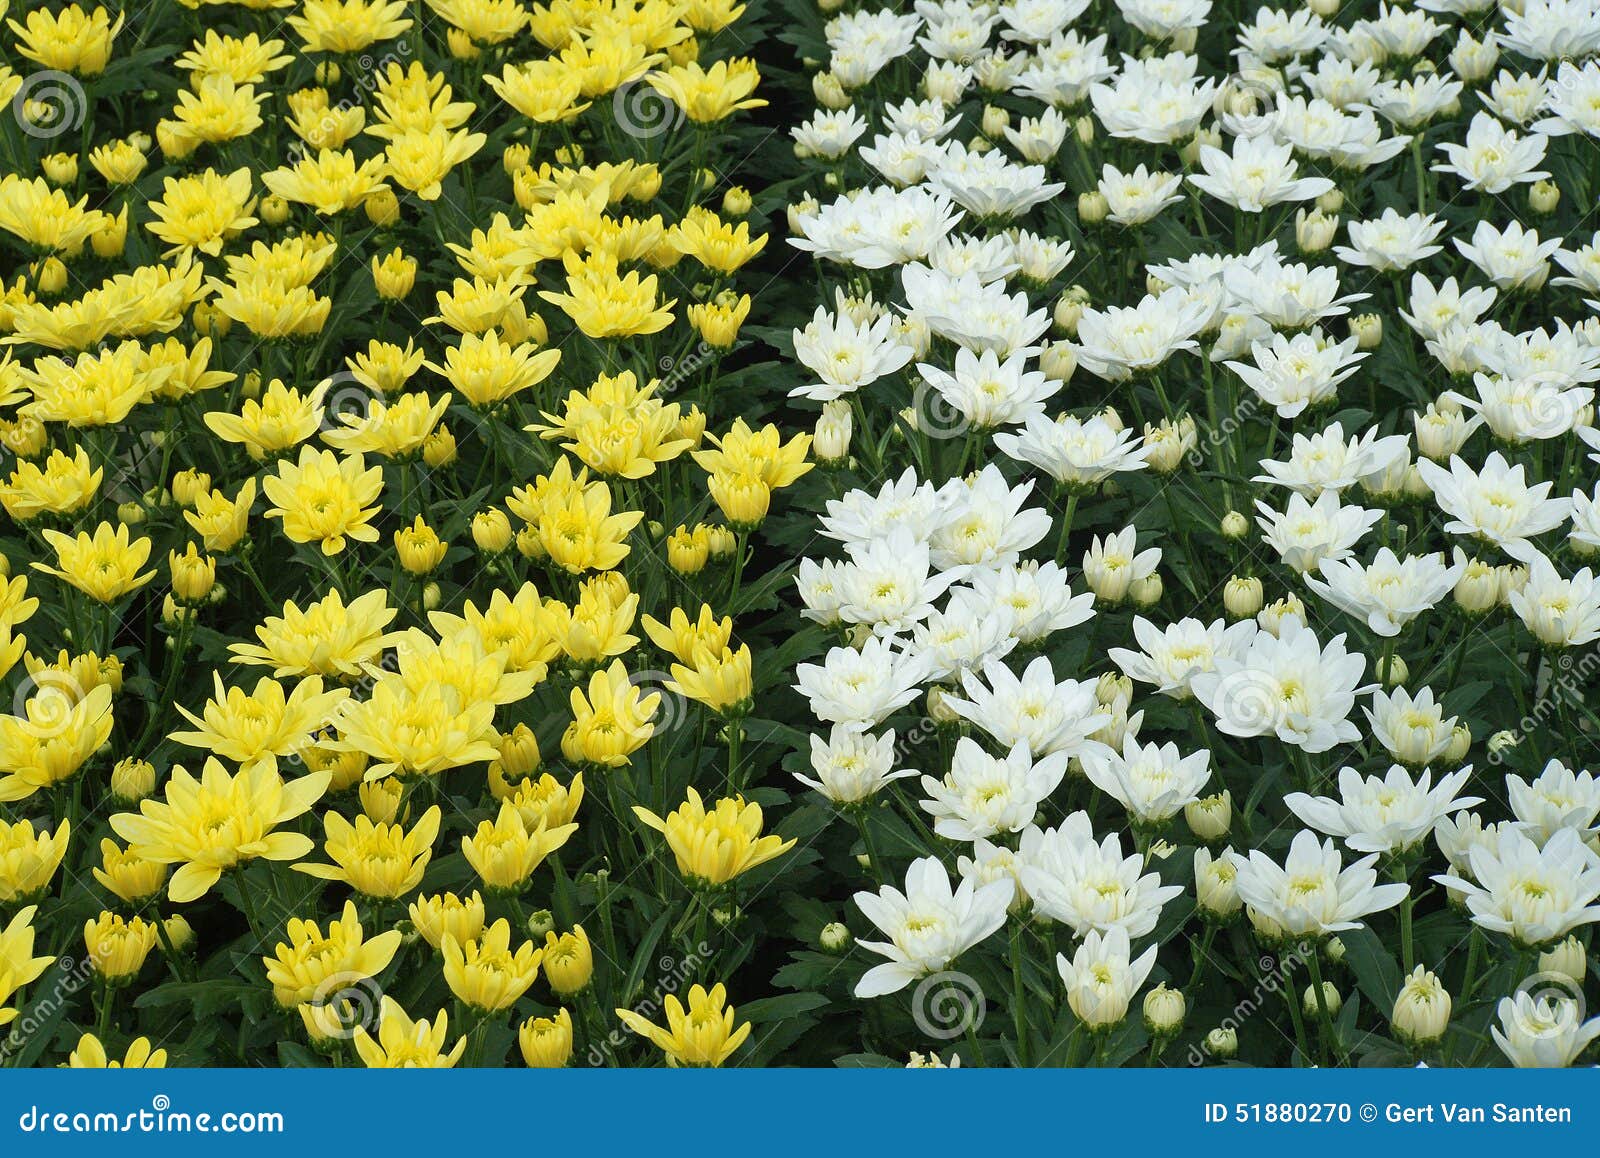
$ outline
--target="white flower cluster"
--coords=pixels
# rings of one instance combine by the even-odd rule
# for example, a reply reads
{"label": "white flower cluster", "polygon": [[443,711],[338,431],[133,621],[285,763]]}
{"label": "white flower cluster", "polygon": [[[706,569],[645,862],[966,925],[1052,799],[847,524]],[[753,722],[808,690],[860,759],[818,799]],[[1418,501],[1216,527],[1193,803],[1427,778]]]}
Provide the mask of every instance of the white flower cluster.
{"label": "white flower cluster", "polygon": [[[1528,956],[1600,921],[1600,786],[1588,771],[1600,719],[1583,699],[1600,670],[1600,584],[1582,560],[1600,549],[1593,398],[1600,362],[1600,234],[1562,233],[1562,196],[1592,204],[1600,190],[1600,3],[1584,0],[1457,0],[1251,9],[1233,25],[1206,0],[1115,0],[1116,27],[1090,19],[1088,0],[924,0],[830,11],[815,114],[792,131],[813,189],[790,209],[791,245],[814,258],[828,295],[793,338],[799,398],[821,406],[815,445],[834,485],[817,528],[835,547],[799,563],[805,614],[839,641],[796,673],[817,724],[804,783],[856,817],[879,887],[856,900],[883,937],[857,995],[882,996],[938,971],[1013,922],[1008,957],[1051,948],[1070,1009],[1090,1031],[1119,1026],[1148,976],[1192,976],[1183,995],[1234,1001],[1206,957],[1215,931],[1242,911],[1263,946],[1308,943],[1315,985],[1300,1055],[1351,1061],[1321,995],[1330,937],[1378,920],[1403,977],[1389,1037],[1421,1050],[1443,1039],[1451,998],[1498,1000],[1534,969]],[[1493,1039],[1515,1064],[1570,1064],[1600,1032],[1576,1007],[1519,992],[1503,1001]],[[898,889],[884,882],[873,827],[894,825],[926,846]],[[1488,760],[1527,770],[1500,780],[1467,762],[1489,731]],[[1439,915],[1419,936],[1413,911]]]}

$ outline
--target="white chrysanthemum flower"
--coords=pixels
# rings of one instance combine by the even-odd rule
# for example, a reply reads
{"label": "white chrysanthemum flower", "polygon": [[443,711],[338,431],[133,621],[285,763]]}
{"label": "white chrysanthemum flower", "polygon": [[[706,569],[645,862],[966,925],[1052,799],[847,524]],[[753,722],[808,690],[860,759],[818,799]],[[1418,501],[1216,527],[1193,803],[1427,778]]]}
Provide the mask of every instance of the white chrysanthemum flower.
{"label": "white chrysanthemum flower", "polygon": [[1600,895],[1600,855],[1585,846],[1577,831],[1563,827],[1542,846],[1519,831],[1502,832],[1495,849],[1475,844],[1468,853],[1472,880],[1456,875],[1437,875],[1433,879],[1458,894],[1480,927],[1505,934],[1519,945],[1536,946],[1558,940],[1577,927],[1600,920],[1600,905],[1593,904]]}
{"label": "white chrysanthemum flower", "polygon": [[1377,884],[1375,852],[1344,867],[1334,840],[1319,842],[1311,831],[1302,831],[1294,837],[1282,867],[1260,850],[1251,850],[1248,857],[1233,854],[1239,898],[1258,915],[1290,937],[1321,936],[1362,927],[1362,918],[1395,906],[1410,892],[1408,884]]}
{"label": "white chrysanthemum flower", "polygon": [[1076,626],[1093,618],[1094,593],[1073,594],[1065,570],[1052,561],[1042,563],[1026,562],[986,570],[971,577],[970,581],[980,606],[989,609],[989,618],[1005,620],[1017,641],[1023,644],[1036,644],[1055,632]]}
{"label": "white chrysanthemum flower", "polygon": [[1253,619],[1227,625],[1219,618],[1208,625],[1196,618],[1186,618],[1162,627],[1141,616],[1135,616],[1131,627],[1140,650],[1115,647],[1108,649],[1107,655],[1131,679],[1153,685],[1159,693],[1181,700],[1191,697],[1191,682],[1196,675],[1214,670],[1220,656],[1237,658],[1259,630]]}
{"label": "white chrysanthemum flower", "polygon": [[1591,568],[1581,569],[1569,578],[1562,576],[1546,556],[1536,552],[1527,557],[1528,575],[1526,583],[1509,594],[1509,605],[1532,635],[1548,647],[1571,647],[1589,644],[1600,638],[1600,587]]}
{"label": "white chrysanthemum flower", "polygon": [[946,706],[981,730],[999,745],[1008,749],[1025,742],[1034,753],[1078,756],[1100,747],[1088,738],[1111,718],[1100,707],[1095,694],[1096,680],[1056,680],[1049,658],[1040,655],[1031,661],[1020,678],[998,660],[989,660],[978,673],[970,671],[963,676],[962,685],[966,698],[950,694],[945,700]]}
{"label": "white chrysanthemum flower", "polygon": [[1505,783],[1512,812],[1527,834],[1541,842],[1546,842],[1562,829],[1572,829],[1585,839],[1600,831],[1595,822],[1600,816],[1600,781],[1589,771],[1574,771],[1557,759],[1551,759],[1538,776],[1530,782],[1515,774],[1507,774]]}
{"label": "white chrysanthemum flower", "polygon": [[1137,853],[1124,857],[1119,836],[1113,832],[1097,843],[1087,814],[1079,811],[1068,816],[1059,827],[1044,831],[1024,859],[1019,876],[1039,912],[1067,925],[1076,936],[1120,930],[1134,939],[1154,930],[1164,904],[1182,892],[1181,886],[1163,886],[1158,874],[1144,872],[1145,858]]}
{"label": "white chrysanthemum flower", "polygon": [[934,819],[934,833],[952,840],[967,841],[1018,832],[1033,822],[1039,806],[1059,785],[1066,772],[1069,756],[1059,752],[1034,758],[1025,740],[1016,742],[1003,757],[991,755],[968,736],[958,741],[948,772],[941,778],[925,774],[920,781],[926,797],[919,804]]}
{"label": "white chrysanthemum flower", "polygon": [[1445,279],[1437,289],[1422,273],[1414,273],[1410,280],[1409,311],[1403,310],[1399,314],[1415,332],[1425,339],[1435,339],[1452,325],[1472,325],[1490,309],[1499,293],[1493,287],[1478,287],[1462,290],[1453,276]]}
{"label": "white chrysanthemum flower", "polygon": [[1029,370],[1026,354],[1014,353],[1003,359],[990,350],[977,354],[964,348],[957,351],[953,371],[947,371],[927,363],[919,363],[916,368],[923,380],[969,425],[983,431],[1024,422],[1044,413],[1044,402],[1060,390],[1062,383],[1037,370]]}
{"label": "white chrysanthemum flower", "polygon": [[895,731],[889,730],[877,736],[857,728],[835,725],[826,739],[816,734],[810,735],[810,761],[814,778],[795,772],[796,780],[814,789],[835,803],[842,805],[857,803],[875,796],[891,781],[916,775],[914,769],[894,770],[897,755]]}
{"label": "white chrysanthemum flower", "polygon": [[1409,767],[1423,768],[1442,757],[1451,745],[1458,717],[1445,717],[1442,705],[1436,702],[1431,689],[1425,686],[1414,696],[1402,686],[1386,691],[1381,689],[1374,692],[1372,706],[1364,709],[1373,737],[1396,760]]}
{"label": "white chrysanthemum flower", "polygon": [[1529,539],[1559,526],[1569,516],[1571,499],[1549,497],[1554,485],[1550,481],[1529,485],[1522,464],[1511,466],[1498,451],[1492,452],[1476,472],[1457,455],[1451,457],[1448,469],[1425,459],[1418,462],[1418,469],[1431,491],[1438,506],[1452,520],[1444,526],[1448,533],[1479,538],[1497,545],[1515,559],[1526,561],[1536,553]]}
{"label": "white chrysanthemum flower", "polygon": [[1057,968],[1065,986],[1068,1005],[1083,1024],[1097,1030],[1120,1024],[1127,1016],[1132,1000],[1148,976],[1157,955],[1153,945],[1135,960],[1132,956],[1129,934],[1119,927],[1103,934],[1091,930],[1070,960],[1063,952],[1056,955]]}
{"label": "white chrysanthemum flower", "polygon": [[1148,449],[1134,432],[1126,428],[1116,429],[1099,414],[1084,420],[1065,414],[1052,419],[1040,412],[1027,416],[1020,433],[1004,432],[993,437],[996,448],[1009,457],[1038,467],[1058,483],[1087,489],[1098,485],[1116,474],[1145,469]]}
{"label": "white chrysanthemum flower", "polygon": [[866,624],[879,636],[906,633],[932,613],[934,604],[950,586],[955,577],[932,569],[928,542],[901,528],[882,538],[852,547],[849,560],[837,572],[836,581],[840,595],[839,616],[844,622]]}
{"label": "white chrysanthemum flower", "polygon": [[911,349],[895,340],[893,333],[894,319],[887,314],[867,324],[859,324],[843,314],[833,315],[824,307],[818,307],[807,327],[792,332],[796,360],[816,374],[821,382],[795,387],[789,394],[823,402],[845,396],[905,367],[914,355]]}
{"label": "white chrysanthemum flower", "polygon": [[1591,1042],[1600,1037],[1600,1016],[1584,1021],[1582,1004],[1574,998],[1551,992],[1535,993],[1520,991],[1512,996],[1502,998],[1496,1009],[1498,1024],[1490,1025],[1490,1034],[1507,1059],[1517,1068],[1563,1068],[1573,1065]]}
{"label": "white chrysanthemum flower", "polygon": [[1326,561],[1338,561],[1349,557],[1355,545],[1383,516],[1383,511],[1341,504],[1337,491],[1322,491],[1312,503],[1299,493],[1292,494],[1284,511],[1279,512],[1258,499],[1256,506],[1264,542],[1274,550],[1286,565],[1301,573],[1313,571]]}
{"label": "white chrysanthemum flower", "polygon": [[1348,719],[1357,696],[1373,689],[1360,683],[1367,663],[1364,656],[1346,651],[1343,634],[1322,646],[1311,629],[1293,618],[1284,620],[1277,635],[1259,631],[1239,657],[1219,657],[1215,671],[1197,674],[1190,682],[1195,696],[1213,715],[1223,733],[1236,736],[1276,735],[1279,740],[1315,754],[1360,739],[1360,730]]}
{"label": "white chrysanthemum flower", "polygon": [[1348,246],[1334,246],[1333,252],[1341,260],[1351,265],[1362,266],[1385,272],[1400,271],[1443,250],[1436,242],[1445,229],[1445,224],[1430,214],[1402,214],[1390,207],[1374,220],[1350,223],[1347,228]]}
{"label": "white chrysanthemum flower", "polygon": [[942,489],[946,499],[942,518],[930,535],[933,565],[945,569],[1016,564],[1022,552],[1039,543],[1051,529],[1050,514],[1038,508],[1023,508],[1035,485],[1030,480],[1011,488],[997,466],[991,463],[969,479],[954,479]]}
{"label": "white chrysanthemum flower", "polygon": [[1543,287],[1549,272],[1549,259],[1560,247],[1560,237],[1542,241],[1535,230],[1525,229],[1517,220],[1509,221],[1502,231],[1486,220],[1480,219],[1474,229],[1470,243],[1454,238],[1455,247],[1502,291],[1532,291]]}
{"label": "white chrysanthemum flower", "polygon": [[1338,800],[1297,792],[1285,796],[1285,805],[1299,819],[1318,832],[1341,839],[1354,851],[1368,853],[1403,854],[1424,841],[1441,818],[1481,803],[1483,798],[1458,796],[1472,774],[1470,764],[1442,778],[1433,786],[1431,773],[1425,770],[1415,781],[1401,765],[1393,765],[1385,776],[1363,777],[1355,768],[1342,768],[1338,776],[1339,796]]}
{"label": "white chrysanthemum flower", "polygon": [[797,667],[795,690],[808,698],[813,716],[824,722],[873,726],[914,699],[925,674],[925,662],[895,647],[890,641],[875,636],[866,640],[859,650],[843,647],[832,647],[821,664],[802,664]]}
{"label": "white chrysanthemum flower", "polygon": [[1095,535],[1082,561],[1084,576],[1097,598],[1113,605],[1126,597],[1132,584],[1151,575],[1159,564],[1162,553],[1160,547],[1137,551],[1137,529],[1129,526],[1104,537]]}
{"label": "white chrysanthemum flower", "polygon": [[1390,548],[1380,548],[1371,564],[1363,564],[1357,560],[1324,560],[1318,565],[1323,579],[1307,575],[1307,586],[1344,612],[1363,620],[1371,631],[1386,638],[1397,636],[1410,622],[1448,596],[1466,567],[1464,558],[1447,565],[1441,553],[1399,558]]}
{"label": "white chrysanthemum flower", "polygon": [[1015,886],[1004,878],[980,885],[967,878],[953,889],[948,873],[936,857],[914,860],[907,871],[904,892],[889,885],[878,892],[856,892],[854,900],[858,908],[890,940],[883,942],[860,940],[861,947],[890,959],[866,971],[854,990],[856,997],[876,997],[896,992],[920,977],[946,969],[957,957],[1003,927]]}
{"label": "white chrysanthemum flower", "polygon": [[1347,440],[1342,426],[1336,421],[1320,432],[1309,436],[1297,433],[1293,437],[1288,461],[1262,460],[1260,464],[1265,472],[1251,481],[1282,484],[1306,498],[1314,498],[1326,491],[1342,491],[1365,477],[1382,473],[1407,455],[1408,441],[1403,435],[1381,436],[1376,426]]}
{"label": "white chrysanthemum flower", "polygon": [[1432,170],[1459,176],[1466,188],[1490,194],[1502,193],[1516,184],[1533,182],[1548,177],[1549,172],[1536,168],[1544,159],[1548,138],[1538,134],[1522,136],[1507,128],[1487,113],[1477,113],[1471,122],[1464,143],[1442,142],[1437,148],[1446,155],[1447,162],[1434,165]]}
{"label": "white chrysanthemum flower", "polygon": [[1120,751],[1086,753],[1082,760],[1084,772],[1091,782],[1122,805],[1136,824],[1157,825],[1170,819],[1196,799],[1210,778],[1211,753],[1206,748],[1183,756],[1175,743],[1140,745],[1133,737],[1125,739]]}
{"label": "white chrysanthemum flower", "polygon": [[1288,144],[1279,145],[1264,137],[1235,137],[1230,154],[1210,145],[1201,146],[1199,159],[1204,175],[1189,174],[1188,181],[1198,189],[1245,212],[1258,213],[1273,205],[1316,198],[1335,187],[1330,179],[1318,177],[1297,177],[1298,168]]}
{"label": "white chrysanthemum flower", "polygon": [[1145,224],[1153,219],[1169,206],[1182,201],[1182,176],[1158,171],[1152,173],[1142,164],[1130,172],[1125,173],[1106,163],[1097,186],[1099,192],[1106,198],[1110,221],[1128,227]]}

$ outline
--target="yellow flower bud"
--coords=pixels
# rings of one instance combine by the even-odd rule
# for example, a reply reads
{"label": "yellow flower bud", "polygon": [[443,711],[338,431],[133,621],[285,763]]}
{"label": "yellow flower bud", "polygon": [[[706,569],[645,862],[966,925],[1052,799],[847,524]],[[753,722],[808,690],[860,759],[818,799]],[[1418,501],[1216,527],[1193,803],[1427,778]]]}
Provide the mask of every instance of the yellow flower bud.
{"label": "yellow flower bud", "polygon": [[202,602],[210,593],[216,581],[216,560],[208,555],[202,556],[197,551],[193,542],[186,545],[185,553],[169,552],[169,568],[174,595],[180,600],[192,605]]}
{"label": "yellow flower bud", "polygon": [[525,1062],[530,1068],[561,1068],[567,1064],[573,1049],[573,1031],[570,1013],[563,1007],[552,1017],[530,1018],[519,1027],[518,1040],[520,1049]]}
{"label": "yellow flower bud", "polygon": [[118,801],[133,804],[151,796],[155,791],[157,776],[156,768],[148,761],[132,757],[120,759],[113,767],[110,776],[111,793]]}
{"label": "yellow flower bud", "polygon": [[396,532],[394,539],[397,554],[403,568],[413,575],[429,574],[441,564],[448,550],[448,545],[440,540],[436,532],[424,522],[422,516],[418,515],[411,526]]}
{"label": "yellow flower bud", "polygon": [[118,914],[103,911],[99,917],[85,922],[84,937],[90,965],[100,976],[113,985],[130,983],[140,970],[157,940],[156,926],[138,917],[127,919]]}
{"label": "yellow flower bud", "polygon": [[553,992],[562,997],[569,997],[579,993],[589,984],[594,969],[591,943],[579,924],[570,932],[558,935],[552,931],[546,934],[542,966]]}
{"label": "yellow flower bud", "polygon": [[371,265],[376,291],[381,299],[401,301],[409,295],[414,285],[418,266],[417,261],[405,255],[397,248],[381,258],[374,255]]}

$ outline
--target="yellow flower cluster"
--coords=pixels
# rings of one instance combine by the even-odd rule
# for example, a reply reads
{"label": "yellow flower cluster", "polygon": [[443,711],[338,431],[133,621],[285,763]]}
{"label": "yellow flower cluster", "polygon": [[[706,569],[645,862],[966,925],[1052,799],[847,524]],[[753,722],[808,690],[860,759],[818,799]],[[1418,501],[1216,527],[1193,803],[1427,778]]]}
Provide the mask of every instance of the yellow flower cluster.
{"label": "yellow flower cluster", "polygon": [[[720,389],[724,359],[748,346],[748,266],[763,259],[769,235],[731,173],[748,159],[729,123],[765,103],[730,0],[186,0],[135,15],[81,1],[15,10],[0,37],[0,100],[19,114],[0,128],[0,674],[16,692],[0,737],[0,1025],[18,1018],[56,958],[83,957],[95,979],[32,1057],[84,1067],[348,1060],[369,1066],[564,1065],[571,1059],[722,1065],[747,1038],[719,982],[743,955],[697,954],[688,1005],[641,1001],[635,958],[652,962],[666,924],[702,926],[711,894],[736,913],[740,875],[793,849],[742,796],[751,775],[745,728],[763,672],[737,618],[770,594],[744,581],[774,494],[810,471],[808,435],[785,439],[742,391]],[[282,1022],[209,1003],[176,1029],[160,1010],[192,999],[195,978],[226,976],[269,994]],[[127,97],[151,68],[167,70],[159,100]],[[54,101],[35,99],[31,67],[65,79]],[[672,856],[694,895],[654,871]],[[170,984],[176,996],[153,1004],[135,995]]]}

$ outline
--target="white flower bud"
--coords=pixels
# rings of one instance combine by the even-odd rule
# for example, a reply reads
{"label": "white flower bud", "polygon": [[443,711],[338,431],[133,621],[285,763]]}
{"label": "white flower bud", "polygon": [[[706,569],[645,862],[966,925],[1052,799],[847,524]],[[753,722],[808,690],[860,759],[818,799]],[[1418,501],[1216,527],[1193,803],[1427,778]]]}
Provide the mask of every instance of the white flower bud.
{"label": "white flower bud", "polygon": [[1338,226],[1338,219],[1325,214],[1319,209],[1313,209],[1309,214],[1302,209],[1296,212],[1296,242],[1301,254],[1311,254],[1321,252],[1329,248],[1335,237]]}
{"label": "white flower bud", "polygon": [[1239,620],[1253,617],[1261,610],[1264,603],[1264,591],[1262,582],[1259,578],[1252,576],[1245,577],[1234,576],[1229,579],[1224,588],[1224,605],[1229,617]]}
{"label": "white flower bud", "polygon": [[[1330,1018],[1337,1016],[1342,1004],[1341,994],[1333,982],[1325,980],[1322,984],[1322,1001]],[[1316,988],[1314,984],[1306,987],[1303,996],[1303,1010],[1309,1016],[1318,1016],[1318,1009]]]}
{"label": "white flower bud", "polygon": [[[1236,870],[1227,850],[1214,858],[1207,849],[1197,849],[1194,858],[1195,882],[1198,907],[1205,913],[1216,919],[1228,919],[1238,912],[1242,903],[1237,893]],[[1257,919],[1252,912],[1252,922]]]}
{"label": "white flower bud", "polygon": [[1513,749],[1519,745],[1521,741],[1516,732],[1509,730],[1500,730],[1490,736],[1487,747],[1490,754],[1493,755]]}
{"label": "white flower bud", "polygon": [[1431,1045],[1443,1037],[1451,1016],[1452,1002],[1450,995],[1436,975],[1419,964],[1405,980],[1396,998],[1391,1015],[1391,1025],[1397,1039],[1415,1048]]}
{"label": "white flower bud", "polygon": [[1211,1029],[1207,1034],[1205,1040],[1206,1049],[1213,1055],[1224,1060],[1232,1059],[1238,1052],[1238,1040],[1236,1030],[1226,1027]]}
{"label": "white flower bud", "polygon": [[1471,615],[1484,615],[1499,604],[1501,577],[1497,567],[1479,560],[1472,560],[1464,570],[1453,591],[1454,600],[1461,609]]}
{"label": "white flower bud", "polygon": [[1383,335],[1383,323],[1381,315],[1369,313],[1352,317],[1350,323],[1351,334],[1357,339],[1358,348],[1362,350],[1373,350],[1381,344]]}
{"label": "white flower bud", "polygon": [[831,922],[821,930],[819,941],[821,948],[826,952],[836,954],[844,952],[850,944],[852,939],[849,930],[844,924],[837,922]]}
{"label": "white flower bud", "polygon": [[1555,974],[1568,978],[1577,986],[1581,986],[1587,972],[1587,957],[1583,946],[1575,935],[1571,935],[1550,949],[1539,954],[1538,972]]}
{"label": "white flower bud", "polygon": [[1184,809],[1185,820],[1192,833],[1200,840],[1208,843],[1219,840],[1227,835],[1231,826],[1232,812],[1231,794],[1227,789],[1220,793],[1198,799],[1187,804]]}
{"label": "white flower bud", "polygon": [[1171,989],[1163,984],[1149,991],[1144,998],[1142,1008],[1144,1022],[1147,1029],[1154,1037],[1173,1036],[1181,1030],[1186,1012],[1186,999],[1180,990]]}
{"label": "white flower bud", "polygon": [[816,425],[813,446],[816,458],[823,463],[833,464],[841,462],[848,458],[853,430],[853,419],[850,405],[840,398],[825,403]]}
{"label": "white flower bud", "polygon": [[1136,606],[1147,609],[1156,605],[1162,597],[1164,585],[1159,573],[1153,572],[1149,575],[1135,580],[1129,585],[1129,595]]}
{"label": "white flower bud", "polygon": [[1076,371],[1078,360],[1075,348],[1067,342],[1054,342],[1045,346],[1039,358],[1039,369],[1049,378],[1064,382],[1070,379]]}
{"label": "white flower bud", "polygon": [[1263,608],[1256,617],[1258,626],[1274,636],[1278,636],[1286,620],[1292,619],[1302,625],[1306,623],[1305,607],[1298,597],[1291,593]]}

